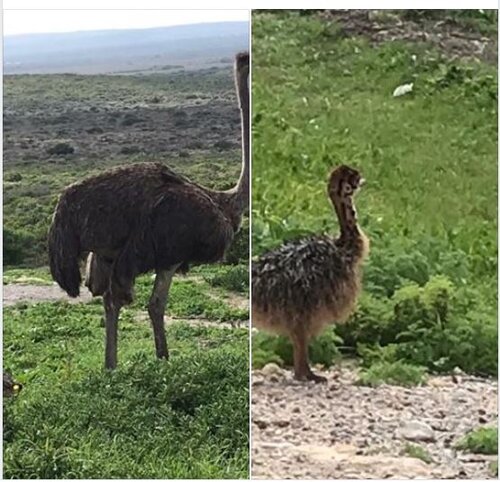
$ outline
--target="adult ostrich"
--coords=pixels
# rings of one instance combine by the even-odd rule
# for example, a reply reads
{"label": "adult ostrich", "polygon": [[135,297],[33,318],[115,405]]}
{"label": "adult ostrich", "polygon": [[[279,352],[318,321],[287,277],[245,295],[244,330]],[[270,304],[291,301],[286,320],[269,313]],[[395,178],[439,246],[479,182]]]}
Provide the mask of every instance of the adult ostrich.
{"label": "adult ostrich", "polygon": [[157,358],[168,358],[164,324],[164,315],[171,281],[176,271],[186,271],[190,263],[211,263],[222,259],[240,225],[242,216],[249,204],[249,90],[248,86],[249,53],[243,52],[236,55],[235,76],[242,126],[242,169],[237,185],[228,191],[210,190],[176,173],[166,166],[158,163],[142,163],[110,170],[67,187],[62,194],[56,207],[48,239],[50,268],[52,276],[71,297],[78,297],[81,280],[78,260],[88,251],[86,284],[94,296],[103,295],[106,328],[105,367],[111,369],[116,368],[118,319],[120,308],[132,301],[134,281],[137,275],[155,270],[156,278],[148,309],[153,328]]}

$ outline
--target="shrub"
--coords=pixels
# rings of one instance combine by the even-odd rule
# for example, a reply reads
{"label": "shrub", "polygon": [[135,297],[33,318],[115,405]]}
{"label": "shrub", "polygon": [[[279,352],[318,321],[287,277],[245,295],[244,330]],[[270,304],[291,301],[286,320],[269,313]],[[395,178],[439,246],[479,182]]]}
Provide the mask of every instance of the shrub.
{"label": "shrub", "polygon": [[407,456],[419,459],[423,461],[428,464],[432,463],[433,459],[427,450],[419,445],[409,443],[404,446],[403,455],[407,455]]}
{"label": "shrub", "polygon": [[498,454],[498,427],[482,427],[470,432],[455,445],[459,449],[481,454],[494,455]]}
{"label": "shrub", "polygon": [[482,296],[476,289],[467,287],[457,288],[446,276],[432,276],[426,284],[421,287],[411,281],[397,289],[390,300],[365,293],[361,296],[358,310],[347,323],[336,327],[336,331],[342,338],[345,344],[354,348],[363,359],[366,366],[376,362],[384,361],[390,363],[401,360],[406,363],[424,366],[433,371],[449,371],[457,366],[468,372],[486,375],[495,375],[497,371],[497,327],[493,310],[485,308],[489,303],[481,302]]}
{"label": "shrub", "polygon": [[425,380],[426,368],[408,364],[401,361],[397,361],[392,363],[384,362],[375,363],[365,370],[360,373],[359,383],[363,385],[373,386],[377,386],[384,383],[393,385],[412,386],[422,384]]}
{"label": "shrub", "polygon": [[69,144],[65,142],[61,142],[47,148],[47,153],[51,155],[66,155],[73,154],[75,151],[74,147],[73,147]]}
{"label": "shrub", "polygon": [[238,265],[234,266],[228,266],[226,267],[222,266],[220,270],[214,274],[205,275],[204,278],[210,285],[223,288],[232,291],[243,293],[247,293],[249,286],[249,278],[248,265]]}
{"label": "shrub", "polygon": [[15,172],[14,173],[10,173],[5,175],[5,181],[10,182],[18,182],[22,180],[23,179],[22,174]]}
{"label": "shrub", "polygon": [[[271,335],[261,331],[257,331],[252,336],[252,363],[254,368],[259,368],[270,362],[274,362],[286,366],[293,366],[293,350],[291,342],[287,337]],[[338,345],[343,342],[330,327],[313,340],[309,345],[309,354],[310,362],[314,364],[320,364],[329,368],[339,356],[339,352]]]}
{"label": "shrub", "polygon": [[3,234],[3,259],[4,265],[19,265],[23,262],[34,240],[31,235],[24,231],[13,231],[4,227]]}

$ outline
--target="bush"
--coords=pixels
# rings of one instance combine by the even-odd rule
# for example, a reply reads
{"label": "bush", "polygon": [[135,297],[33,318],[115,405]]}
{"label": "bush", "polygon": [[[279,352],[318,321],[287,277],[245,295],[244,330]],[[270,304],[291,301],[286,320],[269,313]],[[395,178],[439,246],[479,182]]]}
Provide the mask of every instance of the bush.
{"label": "bush", "polygon": [[14,173],[10,173],[5,175],[5,181],[10,182],[19,182],[23,179],[22,174],[15,172]]}
{"label": "bush", "polygon": [[432,463],[433,459],[427,450],[419,445],[407,443],[404,448],[403,454],[410,457],[419,459],[423,461],[428,464]]}
{"label": "bush", "polygon": [[408,364],[401,361],[397,361],[392,363],[384,362],[375,363],[365,370],[360,373],[359,383],[363,385],[376,386],[386,383],[391,385],[412,386],[422,384],[425,380],[426,368]]}
{"label": "bush", "polygon": [[[272,362],[285,366],[293,366],[293,348],[289,339],[283,336],[276,336],[268,334],[264,332],[258,331],[252,335],[252,364],[254,368],[260,368],[266,364]],[[339,356],[339,351],[338,346],[342,341],[335,333],[333,329],[329,328],[313,340],[309,345],[309,356],[311,364],[320,364],[329,368]]]}
{"label": "bush", "polygon": [[249,285],[249,276],[248,265],[237,265],[235,266],[221,266],[220,270],[213,274],[204,275],[204,278],[211,286],[220,287],[231,291],[235,291],[241,293],[248,293]]}
{"label": "bush", "polygon": [[337,326],[336,330],[346,345],[355,348],[367,367],[372,363],[383,361],[391,363],[399,360],[435,371],[442,372],[450,371],[457,366],[468,372],[486,375],[495,375],[497,371],[497,327],[493,310],[484,310],[481,295],[474,288],[464,287],[457,289],[449,279],[443,276],[431,276],[428,282],[422,287],[412,282],[400,287],[389,300],[366,294],[361,297],[358,309],[350,321],[343,325]]}
{"label": "bush", "polygon": [[75,151],[74,147],[73,147],[69,144],[65,142],[60,142],[48,148],[47,149],[47,153],[51,155],[66,155],[73,154]]}
{"label": "bush", "polygon": [[469,433],[457,443],[456,448],[479,454],[494,455],[498,454],[498,427],[481,427]]}
{"label": "bush", "polygon": [[14,231],[4,228],[3,233],[3,258],[4,266],[13,265],[11,266],[22,264],[34,240],[32,236],[26,232],[22,231]]}

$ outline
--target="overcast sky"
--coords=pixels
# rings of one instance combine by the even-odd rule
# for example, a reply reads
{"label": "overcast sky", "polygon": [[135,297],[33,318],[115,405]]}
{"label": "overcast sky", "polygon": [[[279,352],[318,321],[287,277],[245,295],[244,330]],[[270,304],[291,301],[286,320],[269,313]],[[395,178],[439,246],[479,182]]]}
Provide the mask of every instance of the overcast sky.
{"label": "overcast sky", "polygon": [[208,22],[231,21],[249,21],[249,10],[4,10],[4,35],[13,35],[26,33],[68,32],[87,30],[124,29],[147,28]]}

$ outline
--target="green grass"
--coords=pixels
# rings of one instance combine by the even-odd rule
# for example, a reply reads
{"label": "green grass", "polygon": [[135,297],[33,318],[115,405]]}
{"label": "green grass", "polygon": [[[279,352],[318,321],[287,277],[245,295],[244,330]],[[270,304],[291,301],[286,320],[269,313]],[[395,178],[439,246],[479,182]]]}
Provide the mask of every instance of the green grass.
{"label": "green grass", "polygon": [[373,363],[370,367],[360,373],[359,382],[361,385],[376,386],[383,384],[387,384],[405,386],[409,387],[421,384],[425,382],[426,378],[425,374],[426,372],[425,368],[398,361],[392,363],[386,362]]}
{"label": "green grass", "polygon": [[47,267],[40,267],[38,268],[25,269],[19,268],[12,268],[4,270],[3,275],[3,284],[20,284],[43,285],[52,285],[53,283],[50,273]]}
{"label": "green grass", "polygon": [[[253,256],[290,239],[311,233],[338,233],[337,221],[326,195],[326,181],[332,167],[344,163],[359,168],[368,182],[356,199],[360,225],[371,240],[370,257],[364,268],[364,289],[356,314],[337,332],[346,351],[362,356],[371,352],[370,363],[382,358],[389,363],[397,362],[424,367],[431,371],[448,371],[457,366],[470,373],[497,375],[497,74],[495,65],[447,59],[424,43],[387,42],[374,47],[362,38],[340,36],[338,25],[310,16],[281,12],[253,14],[253,62],[252,66],[253,138],[252,218]],[[391,97],[396,86],[413,81],[414,93],[398,98]]]}
{"label": "green grass", "polygon": [[405,445],[403,450],[403,454],[410,457],[419,459],[423,461],[428,464],[432,463],[433,459],[426,449],[418,445],[409,443]]}
{"label": "green grass", "polygon": [[226,68],[198,70],[171,73],[167,75],[160,73],[148,75],[87,75],[66,74],[25,75],[7,75],[4,80],[5,100],[9,107],[20,109],[30,109],[34,107],[60,106],[65,103],[83,103],[88,107],[95,106],[100,107],[144,103],[160,104],[172,106],[187,104],[189,100],[207,100],[220,97],[235,98],[231,67]]}
{"label": "green grass", "polygon": [[238,265],[236,266],[227,266],[220,270],[216,273],[205,275],[204,278],[211,286],[224,288],[230,291],[249,294],[249,274],[247,265]]}
{"label": "green grass", "polygon": [[[223,300],[224,291],[220,292],[214,291],[204,280],[195,280],[188,277],[177,276],[172,284],[169,294],[168,309],[168,315],[180,318],[201,318],[213,321],[238,321],[249,320],[249,309],[240,309],[232,307]],[[153,275],[149,274],[139,277],[134,288],[136,297],[132,309],[136,308],[146,310],[152,291],[154,283]],[[215,265],[207,269],[212,273],[227,273],[227,266]],[[248,279],[248,267],[240,267],[245,271]],[[197,271],[203,273],[204,268]]]}
{"label": "green grass", "polygon": [[33,306],[23,305],[4,309],[4,368],[12,372],[24,386],[21,395],[4,403],[4,478],[247,478],[248,471],[248,330],[195,327],[185,323],[173,324],[167,331],[171,358],[168,362],[156,361],[150,324],[135,322],[135,310],[124,310],[120,319],[118,369],[111,373],[102,370],[104,334],[100,324],[103,309],[98,304],[72,305],[64,303],[42,303]]}
{"label": "green grass", "polygon": [[475,453],[490,455],[494,455],[498,454],[498,427],[482,427],[470,432],[457,443],[456,448]]}

